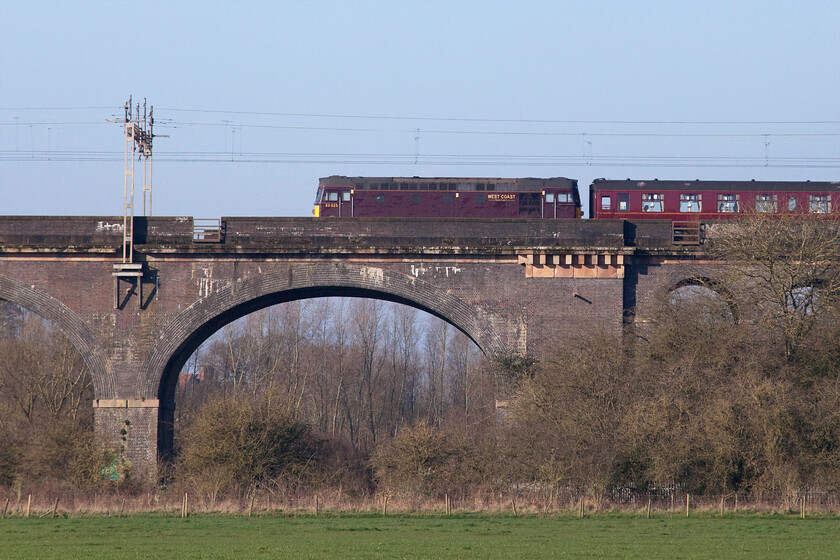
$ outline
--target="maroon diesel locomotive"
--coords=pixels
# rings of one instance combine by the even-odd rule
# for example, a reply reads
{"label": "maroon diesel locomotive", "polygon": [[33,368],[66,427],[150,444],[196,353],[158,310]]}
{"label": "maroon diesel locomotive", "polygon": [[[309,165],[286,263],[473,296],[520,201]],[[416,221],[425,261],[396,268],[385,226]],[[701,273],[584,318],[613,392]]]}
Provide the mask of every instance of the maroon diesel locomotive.
{"label": "maroon diesel locomotive", "polygon": [[369,177],[330,176],[320,179],[313,212],[316,217],[397,217],[510,218],[578,218],[582,216],[580,198],[576,180],[565,178],[472,178]]}
{"label": "maroon diesel locomotive", "polygon": [[590,217],[597,219],[666,219],[675,223],[704,222],[735,218],[745,212],[768,213],[807,213],[830,214],[840,210],[840,182],[726,181],[650,181],[597,179],[590,185]]}

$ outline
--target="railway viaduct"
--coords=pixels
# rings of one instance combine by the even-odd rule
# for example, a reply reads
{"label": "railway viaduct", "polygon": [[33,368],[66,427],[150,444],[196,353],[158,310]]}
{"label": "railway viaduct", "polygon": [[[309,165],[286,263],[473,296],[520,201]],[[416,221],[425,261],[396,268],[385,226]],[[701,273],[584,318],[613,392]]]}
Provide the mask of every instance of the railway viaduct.
{"label": "railway viaduct", "polygon": [[698,260],[696,248],[674,246],[670,222],[659,221],[378,219],[316,220],[305,218],[222,218],[218,231],[198,230],[190,217],[134,218],[132,267],[123,266],[123,217],[0,216],[0,299],[11,301],[49,320],[76,346],[91,372],[94,386],[95,431],[102,442],[124,451],[136,477],[154,476],[158,456],[171,448],[175,389],[179,372],[192,352],[220,327],[255,310],[286,301],[321,296],[361,296],[404,303],[436,315],[465,333],[487,354],[510,352],[539,354],[544,347],[562,345],[565,336],[593,329],[620,330],[633,323],[637,306],[703,271],[707,277],[716,265]]}

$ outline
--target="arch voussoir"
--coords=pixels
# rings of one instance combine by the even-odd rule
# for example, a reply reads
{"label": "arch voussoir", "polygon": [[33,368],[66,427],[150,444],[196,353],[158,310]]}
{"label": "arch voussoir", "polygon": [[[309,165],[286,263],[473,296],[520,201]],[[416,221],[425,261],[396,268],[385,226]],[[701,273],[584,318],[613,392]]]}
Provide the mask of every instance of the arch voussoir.
{"label": "arch voussoir", "polygon": [[404,303],[435,315],[455,326],[476,343],[483,352],[491,354],[503,351],[504,346],[500,338],[486,319],[482,318],[476,309],[456,296],[412,276],[382,268],[342,262],[314,262],[310,263],[289,263],[285,269],[238,279],[219,288],[178,314],[160,335],[144,365],[138,388],[139,395],[151,398],[160,395],[166,376],[181,363],[211,334],[224,325],[252,312],[278,303],[315,297],[342,296],[368,297]]}
{"label": "arch voussoir", "polygon": [[63,303],[40,290],[16,280],[0,275],[0,299],[16,304],[38,315],[48,321],[60,331],[78,351],[88,368],[94,385],[95,398],[100,399],[114,398],[116,394],[116,385],[114,375],[110,368],[103,349],[90,329],[79,316]]}

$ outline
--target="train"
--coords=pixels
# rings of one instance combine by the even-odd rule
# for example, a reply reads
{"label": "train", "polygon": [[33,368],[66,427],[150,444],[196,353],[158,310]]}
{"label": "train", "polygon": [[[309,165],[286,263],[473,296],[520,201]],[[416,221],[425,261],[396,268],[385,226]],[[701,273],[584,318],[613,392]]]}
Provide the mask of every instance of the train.
{"label": "train", "polygon": [[580,218],[582,214],[577,181],[563,177],[539,178],[359,177],[331,176],[320,179],[313,214],[317,217],[408,217],[425,218],[442,217],[465,218]]}
{"label": "train", "polygon": [[730,219],[746,212],[777,214],[782,213],[806,213],[831,214],[840,209],[840,182],[740,181],[707,181],[701,180],[687,181],[655,180],[649,181],[596,179],[590,187],[590,216],[597,219],[663,219],[675,222],[700,222]]}
{"label": "train", "polygon": [[[441,217],[464,218],[521,218],[542,219],[583,218],[583,213],[577,180],[563,177],[543,178],[361,177],[331,176],[320,179],[313,214],[322,218],[371,217],[424,218]],[[840,209],[840,181],[828,182],[795,181],[623,180],[595,179],[589,187],[589,219],[658,219],[681,223],[697,223],[730,219],[747,212],[836,214]]]}

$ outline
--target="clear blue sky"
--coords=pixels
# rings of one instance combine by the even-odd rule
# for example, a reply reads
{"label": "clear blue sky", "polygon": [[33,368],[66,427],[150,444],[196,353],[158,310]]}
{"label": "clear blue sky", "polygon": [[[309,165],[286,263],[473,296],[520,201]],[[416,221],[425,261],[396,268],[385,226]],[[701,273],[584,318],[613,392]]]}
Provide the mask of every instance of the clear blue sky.
{"label": "clear blue sky", "polygon": [[155,140],[154,215],[223,216],[308,216],[318,178],[326,175],[512,176],[569,176],[586,186],[595,178],[840,180],[840,1],[638,2],[599,1],[249,2],[61,2],[0,0],[0,215],[121,215],[123,203],[123,140],[121,126],[106,119],[121,118],[128,95],[155,107],[156,133],[171,136]]}

